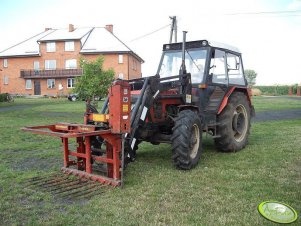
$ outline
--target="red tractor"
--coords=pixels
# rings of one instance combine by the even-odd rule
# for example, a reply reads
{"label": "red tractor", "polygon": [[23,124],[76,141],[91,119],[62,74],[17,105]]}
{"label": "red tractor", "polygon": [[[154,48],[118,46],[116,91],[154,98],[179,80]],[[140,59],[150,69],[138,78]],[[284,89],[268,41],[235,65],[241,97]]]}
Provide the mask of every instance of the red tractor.
{"label": "red tractor", "polygon": [[[63,141],[64,157],[64,164],[63,171],[85,176],[91,179],[116,186],[121,184],[123,168],[128,163],[135,160],[139,143],[145,141],[157,145],[161,143],[170,143],[172,147],[172,159],[176,168],[188,170],[198,165],[202,150],[202,133],[206,132],[212,136],[218,149],[225,152],[238,151],[246,146],[250,130],[250,119],[255,114],[243,68],[241,53],[237,48],[216,43],[212,43],[205,40],[186,42],[186,32],[184,32],[183,43],[163,44],[163,52],[157,72],[155,76],[126,81],[118,80],[114,82],[100,112],[100,113],[88,103],[84,124],[60,124],[36,127],[28,127],[24,129],[37,133],[42,133],[61,137]],[[98,161],[106,165],[105,175],[99,175],[92,169]],[[68,138],[75,137],[78,144],[76,152],[70,151],[68,147]]]}
{"label": "red tractor", "polygon": [[133,109],[131,116],[131,123],[132,129],[127,142],[130,146],[126,149],[129,160],[134,160],[138,144],[142,141],[147,141],[153,144],[166,143],[172,143],[172,158],[175,166],[180,169],[190,169],[198,163],[202,149],[202,131],[209,133],[214,138],[217,149],[228,152],[240,150],[246,146],[250,130],[250,119],[254,114],[254,109],[251,103],[251,98],[244,73],[241,54],[237,48],[216,43],[211,43],[205,40],[185,42],[185,32],[183,43],[164,44],[163,52],[156,76],[146,78],[131,80]]}

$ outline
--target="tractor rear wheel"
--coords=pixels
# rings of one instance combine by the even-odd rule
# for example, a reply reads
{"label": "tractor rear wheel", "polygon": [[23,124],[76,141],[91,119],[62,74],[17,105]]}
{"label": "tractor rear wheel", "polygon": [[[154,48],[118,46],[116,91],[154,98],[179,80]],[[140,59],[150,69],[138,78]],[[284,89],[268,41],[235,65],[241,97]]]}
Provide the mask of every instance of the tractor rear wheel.
{"label": "tractor rear wheel", "polygon": [[229,101],[227,105],[220,115],[218,115],[217,120],[218,123],[217,128],[217,135],[220,135],[220,137],[215,139],[215,145],[219,150],[227,152],[238,151],[244,148],[248,142],[248,138],[250,130],[250,107],[249,103],[245,94],[241,92],[234,92],[230,97]]}
{"label": "tractor rear wheel", "polygon": [[179,113],[177,118],[175,120],[175,124],[172,130],[173,132],[171,139],[172,143],[172,157],[174,164],[176,168],[181,169],[188,170],[196,166],[200,158],[201,153],[202,149],[202,123],[200,118],[196,112],[189,110],[184,110]]}

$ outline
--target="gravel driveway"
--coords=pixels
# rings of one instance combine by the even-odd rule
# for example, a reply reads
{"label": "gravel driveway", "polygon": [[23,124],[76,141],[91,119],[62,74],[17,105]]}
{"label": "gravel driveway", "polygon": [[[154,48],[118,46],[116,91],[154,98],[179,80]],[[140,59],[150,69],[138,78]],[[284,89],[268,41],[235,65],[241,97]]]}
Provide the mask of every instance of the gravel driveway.
{"label": "gravel driveway", "polygon": [[301,118],[301,109],[291,109],[289,110],[272,110],[260,112],[258,112],[253,120],[253,122],[261,122],[275,120],[284,120],[293,119],[297,119]]}

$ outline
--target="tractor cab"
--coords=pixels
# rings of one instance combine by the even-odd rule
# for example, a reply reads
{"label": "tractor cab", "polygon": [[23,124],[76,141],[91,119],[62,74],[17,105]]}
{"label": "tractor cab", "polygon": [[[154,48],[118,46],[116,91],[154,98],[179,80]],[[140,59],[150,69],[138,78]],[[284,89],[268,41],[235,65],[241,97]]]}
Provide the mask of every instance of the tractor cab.
{"label": "tractor cab", "polygon": [[183,48],[182,43],[163,44],[163,52],[158,69],[157,73],[162,78],[178,75],[180,71],[184,59],[187,73],[191,73],[191,82],[194,87],[199,87],[205,84],[210,85],[227,86],[231,85],[246,86],[247,84],[243,71],[243,66],[240,52],[238,48],[224,44],[211,42],[204,40],[200,40],[198,41],[186,42],[184,50],[185,54],[183,57]]}

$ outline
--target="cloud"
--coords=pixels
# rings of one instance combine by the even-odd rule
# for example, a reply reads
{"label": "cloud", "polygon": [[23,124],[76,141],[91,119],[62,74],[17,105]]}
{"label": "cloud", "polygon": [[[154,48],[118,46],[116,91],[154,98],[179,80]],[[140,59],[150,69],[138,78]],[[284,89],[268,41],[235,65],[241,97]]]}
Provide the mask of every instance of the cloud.
{"label": "cloud", "polygon": [[301,0],[294,0],[288,5],[287,9],[290,10],[300,10],[301,8]]}

